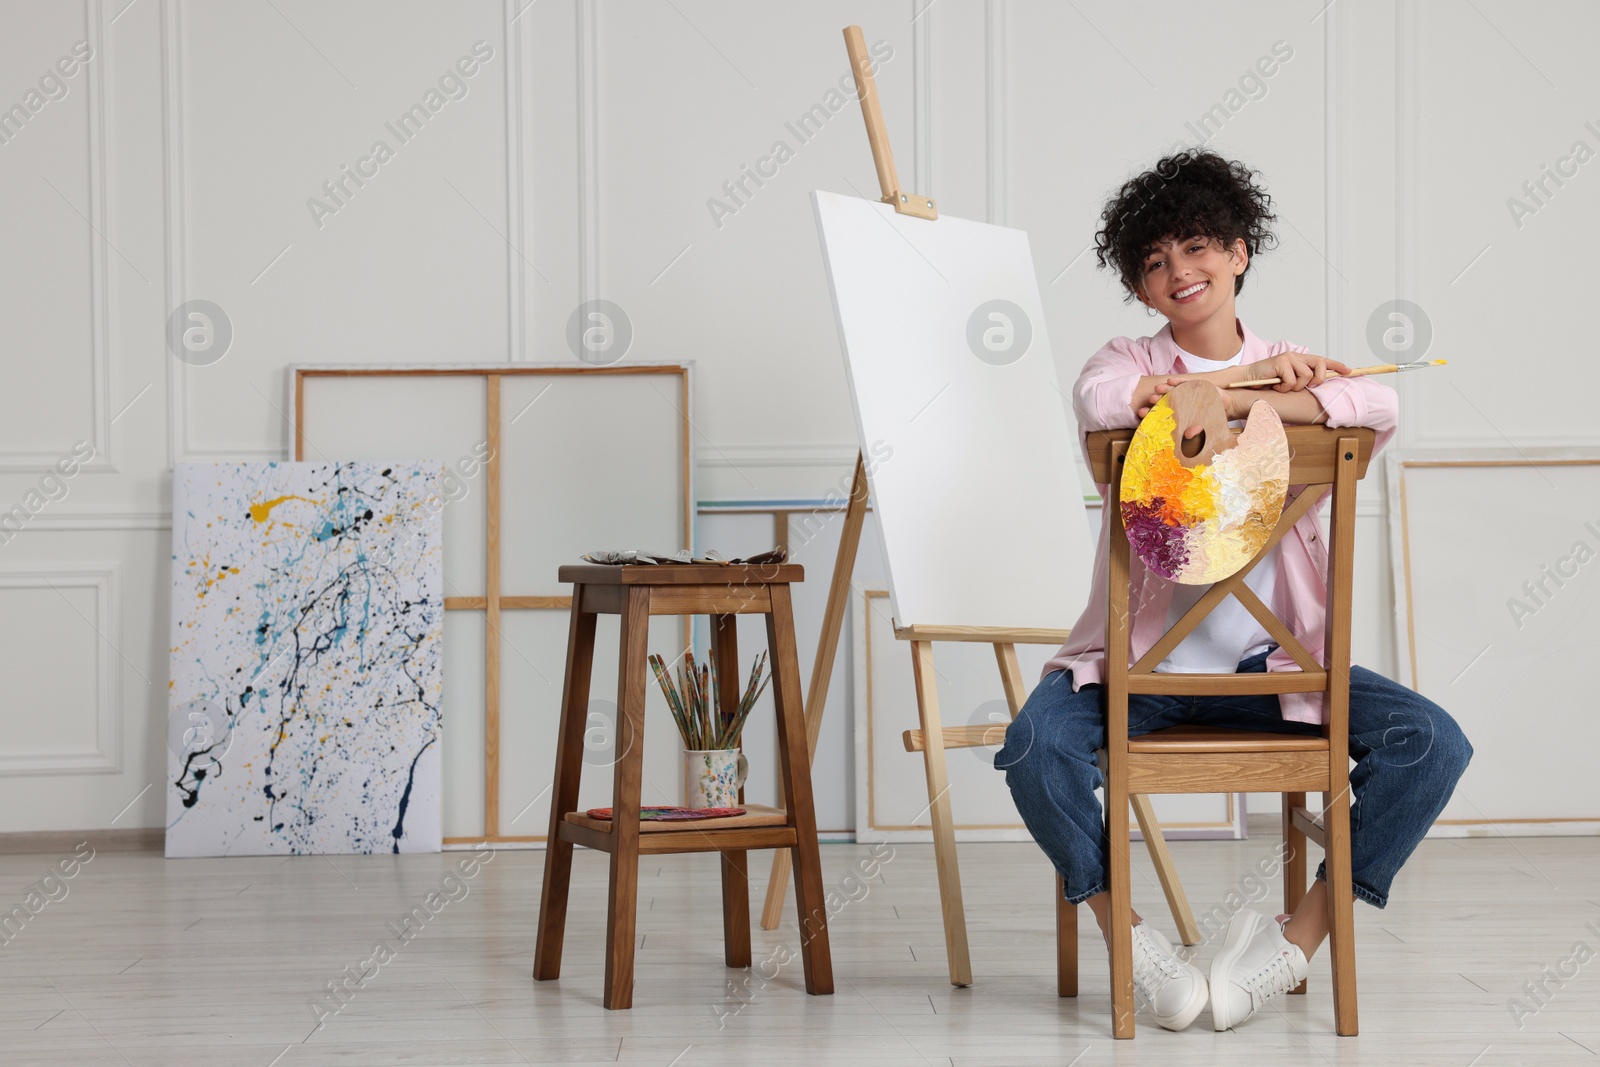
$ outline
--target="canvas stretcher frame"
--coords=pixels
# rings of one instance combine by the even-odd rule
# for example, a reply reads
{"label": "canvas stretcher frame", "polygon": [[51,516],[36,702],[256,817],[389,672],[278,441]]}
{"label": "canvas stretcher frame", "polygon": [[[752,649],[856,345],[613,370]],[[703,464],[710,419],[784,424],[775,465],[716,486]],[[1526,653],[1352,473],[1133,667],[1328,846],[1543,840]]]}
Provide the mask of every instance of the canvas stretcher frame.
{"label": "canvas stretcher frame", "polygon": [[[292,365],[288,370],[291,458],[302,460],[308,437],[305,422],[305,392],[319,380],[363,378],[482,379],[485,387],[485,422],[489,456],[484,465],[485,491],[485,596],[445,597],[445,611],[477,611],[485,621],[484,704],[484,833],[444,837],[446,847],[486,843],[535,844],[545,842],[545,835],[502,834],[500,803],[501,760],[500,745],[502,698],[501,614],[506,611],[569,611],[572,598],[562,595],[508,595],[501,589],[501,520],[504,498],[501,474],[502,428],[500,396],[502,379],[523,377],[658,376],[677,379],[676,402],[680,428],[676,445],[681,483],[681,545],[640,547],[693,549],[694,481],[691,412],[692,363],[632,362],[601,366],[566,363],[357,364]],[[690,637],[687,618],[683,625],[685,645]]]}

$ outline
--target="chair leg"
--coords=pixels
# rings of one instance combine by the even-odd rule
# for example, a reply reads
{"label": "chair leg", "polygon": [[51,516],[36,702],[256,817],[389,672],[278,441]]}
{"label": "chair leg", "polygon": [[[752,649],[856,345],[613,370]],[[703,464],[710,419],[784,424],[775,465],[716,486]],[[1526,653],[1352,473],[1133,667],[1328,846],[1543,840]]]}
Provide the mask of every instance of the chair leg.
{"label": "chair leg", "polygon": [[963,987],[972,985],[972,977],[962,890],[953,825],[953,819],[931,642],[913,640],[911,647],[921,728],[923,732],[925,770],[946,944],[949,979],[952,985]]}
{"label": "chair leg", "polygon": [[1353,928],[1353,898],[1350,849],[1349,792],[1344,788],[1327,804],[1323,816],[1326,872],[1329,900],[1336,1032],[1341,1036],[1356,1036],[1359,1030]]}
{"label": "chair leg", "polygon": [[1118,1039],[1131,1039],[1135,1035],[1133,978],[1131,937],[1132,925],[1129,807],[1129,799],[1123,780],[1108,777],[1105,798],[1110,855],[1108,869],[1110,898],[1109,925],[1110,978],[1113,1020],[1113,1036]]}
{"label": "chair leg", "polygon": [[1131,803],[1140,829],[1158,876],[1182,943],[1187,946],[1198,945],[1202,939],[1159,822],[1155,816],[1150,798],[1143,794],[1131,796]]}
{"label": "chair leg", "polygon": [[616,749],[619,754],[614,765],[612,840],[610,860],[604,991],[604,1006],[612,1010],[631,1008],[635,946],[639,842],[639,812],[642,781],[643,732],[650,591],[648,586],[633,586],[626,590],[621,622]]}
{"label": "chair leg", "polygon": [[785,809],[797,840],[792,850],[795,890],[800,922],[800,946],[806,990],[813,995],[831,994],[834,990],[825,901],[811,783],[811,758],[805,716],[800,694],[790,592],[786,584],[770,584],[771,610],[766,616],[768,645],[771,654],[772,688],[776,707],[778,749]]}
{"label": "chair leg", "polygon": [[[1307,890],[1307,838],[1294,826],[1293,817],[1294,810],[1305,807],[1306,799],[1305,793],[1285,793],[1283,797],[1283,866],[1284,911],[1292,915],[1305,897]],[[1295,994],[1306,994],[1307,982],[1303,981],[1290,993]]]}
{"label": "chair leg", "polygon": [[749,967],[751,963],[751,941],[747,851],[740,849],[720,852],[725,958],[726,966],[736,968]]}
{"label": "chair leg", "polygon": [[1058,997],[1076,997],[1078,993],[1078,907],[1065,901],[1063,880],[1058,872],[1054,878],[1056,913],[1057,964],[1058,976]]}
{"label": "chair leg", "polygon": [[546,846],[543,885],[539,910],[534,979],[551,981],[559,977],[562,954],[573,845],[558,836],[565,814],[577,807],[582,761],[582,745],[592,669],[596,616],[580,612],[582,588],[575,588],[569,626],[569,637]]}

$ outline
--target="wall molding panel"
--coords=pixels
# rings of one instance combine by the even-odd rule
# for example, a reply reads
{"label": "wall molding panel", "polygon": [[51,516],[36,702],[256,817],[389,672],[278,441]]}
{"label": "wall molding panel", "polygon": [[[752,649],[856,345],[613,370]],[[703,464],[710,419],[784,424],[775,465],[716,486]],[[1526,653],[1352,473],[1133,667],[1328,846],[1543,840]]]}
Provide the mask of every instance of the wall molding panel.
{"label": "wall molding panel", "polygon": [[515,24],[528,8],[518,8],[517,0],[503,0],[502,42],[506,58],[505,91],[507,246],[508,360],[518,362],[527,360],[527,340],[530,330],[524,263],[528,256],[528,235],[524,220],[524,195],[522,93],[524,51],[521,33]]}
{"label": "wall molding panel", "polygon": [[[92,665],[96,701],[94,709],[95,743],[91,750],[65,750],[31,754],[8,753],[0,745],[0,776],[119,773],[122,769],[121,707],[117,658],[120,636],[117,590],[119,567],[117,563],[98,563],[77,567],[50,565],[0,569],[0,604],[9,592],[27,589],[48,589],[59,593],[62,589],[87,588],[94,591],[95,617],[82,619],[83,626],[90,630],[94,653],[87,664],[75,660],[69,665],[59,665],[57,669],[79,671]],[[18,710],[30,715],[40,713],[36,707]]]}
{"label": "wall molding panel", "polygon": [[576,81],[575,90],[577,114],[577,216],[579,224],[578,267],[579,284],[578,301],[580,305],[603,296],[604,286],[601,270],[600,251],[602,247],[600,149],[602,130],[600,112],[600,47],[597,21],[599,16],[596,0],[574,0],[576,16]]}
{"label": "wall molding panel", "polygon": [[987,184],[985,221],[998,225],[1008,225],[1007,170],[1008,136],[1007,132],[1009,96],[1006,75],[1007,48],[1006,41],[1007,20],[1002,0],[984,0],[984,62],[986,91],[985,100],[986,124],[984,134]]}
{"label": "wall molding panel", "polygon": [[[84,37],[93,49],[93,58],[79,67],[85,79],[88,186],[84,240],[90,252],[87,293],[90,312],[91,430],[87,440],[95,448],[95,456],[79,468],[84,471],[115,472],[111,440],[109,403],[114,394],[109,332],[110,317],[107,260],[107,182],[103,67],[107,64],[105,25],[101,0],[83,0]],[[42,473],[50,470],[74,442],[63,447],[0,451],[0,473]]]}

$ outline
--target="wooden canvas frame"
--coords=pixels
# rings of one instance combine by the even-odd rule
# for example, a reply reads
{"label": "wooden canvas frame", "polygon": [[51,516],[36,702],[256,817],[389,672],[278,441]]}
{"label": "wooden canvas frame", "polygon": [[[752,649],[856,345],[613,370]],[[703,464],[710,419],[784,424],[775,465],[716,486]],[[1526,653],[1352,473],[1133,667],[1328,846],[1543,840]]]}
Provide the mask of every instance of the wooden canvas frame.
{"label": "wooden canvas frame", "polygon": [[[1600,466],[1600,455],[1574,456],[1567,452],[1561,455],[1531,454],[1522,451],[1476,449],[1441,455],[1437,452],[1393,450],[1386,454],[1386,471],[1391,572],[1394,577],[1394,634],[1396,661],[1402,683],[1416,690],[1419,673],[1413,610],[1412,551],[1405,481],[1406,471],[1413,468],[1477,468],[1559,466]],[[1517,835],[1600,835],[1600,810],[1595,815],[1541,818],[1436,819],[1430,836],[1458,837],[1484,833],[1484,827],[1496,830],[1503,826],[1515,826]]]}
{"label": "wooden canvas frame", "polygon": [[[307,439],[304,423],[305,388],[308,380],[363,378],[480,378],[485,386],[485,433],[490,452],[484,466],[486,515],[484,596],[445,597],[445,611],[476,611],[485,619],[484,708],[484,835],[444,837],[445,846],[484,843],[544,843],[545,835],[501,835],[500,830],[500,754],[499,749],[501,686],[500,613],[510,610],[570,610],[570,595],[507,595],[501,591],[501,563],[500,522],[502,509],[500,384],[507,377],[665,376],[678,378],[677,408],[680,419],[679,463],[682,485],[682,547],[692,549],[695,517],[691,411],[691,365],[680,363],[629,363],[606,366],[576,366],[570,363],[492,364],[291,365],[290,370],[291,458],[301,461]],[[688,619],[683,622],[687,641]]]}

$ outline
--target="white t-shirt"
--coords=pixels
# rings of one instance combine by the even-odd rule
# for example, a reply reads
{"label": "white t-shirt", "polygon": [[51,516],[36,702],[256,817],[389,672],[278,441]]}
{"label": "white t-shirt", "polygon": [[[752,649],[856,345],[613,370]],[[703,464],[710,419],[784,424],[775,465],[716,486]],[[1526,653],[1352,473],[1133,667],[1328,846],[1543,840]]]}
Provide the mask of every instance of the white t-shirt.
{"label": "white t-shirt", "polygon": [[[1165,673],[1234,673],[1241,661],[1269,648],[1275,642],[1251,613],[1231,594],[1214,608],[1154,670]],[[1279,549],[1276,544],[1247,575],[1244,582],[1270,609],[1273,603]],[[1212,586],[1172,583],[1174,587],[1165,628],[1170,629]],[[1202,373],[1239,365],[1243,354],[1242,347],[1230,360],[1220,361],[1201,358],[1179,349],[1187,373]],[[1242,427],[1243,420],[1234,420],[1229,426]]]}

